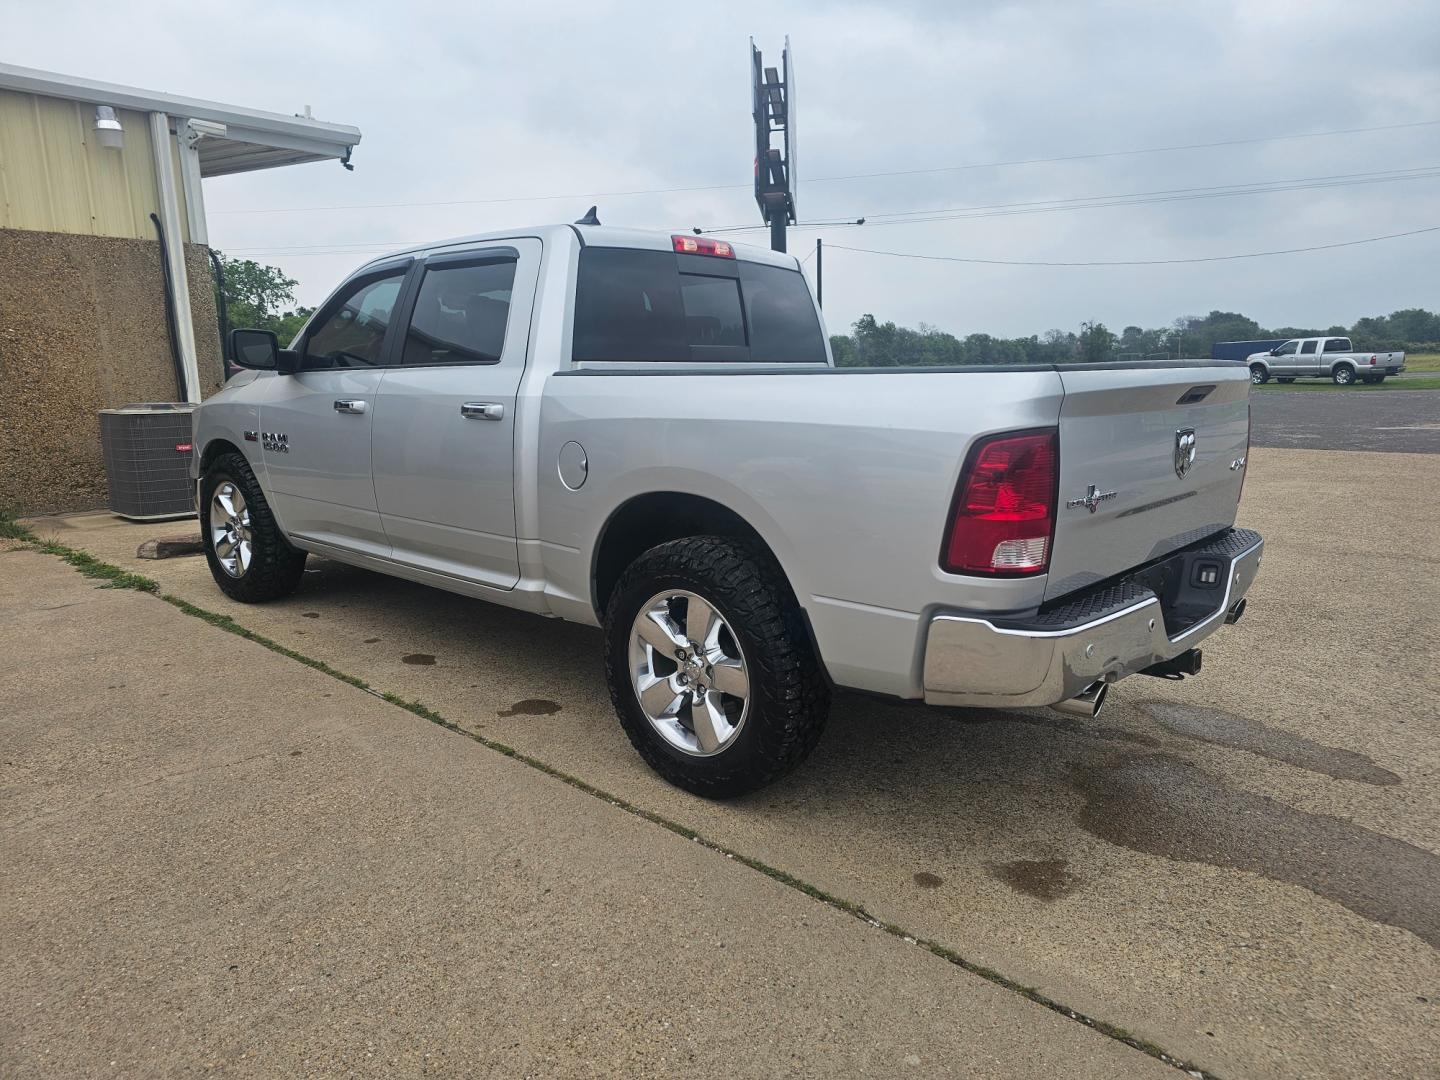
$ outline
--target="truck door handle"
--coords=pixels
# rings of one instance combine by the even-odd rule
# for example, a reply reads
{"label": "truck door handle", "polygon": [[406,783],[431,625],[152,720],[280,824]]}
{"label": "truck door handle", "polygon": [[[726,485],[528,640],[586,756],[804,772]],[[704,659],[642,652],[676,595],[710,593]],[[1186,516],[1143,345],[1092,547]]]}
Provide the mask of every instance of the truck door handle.
{"label": "truck door handle", "polygon": [[336,411],[341,413],[356,414],[362,414],[366,412],[367,406],[366,401],[357,399],[343,399],[334,401],[333,406]]}
{"label": "truck door handle", "polygon": [[462,416],[467,419],[480,419],[496,421],[503,419],[505,410],[503,404],[486,402],[466,402],[461,404],[460,409]]}

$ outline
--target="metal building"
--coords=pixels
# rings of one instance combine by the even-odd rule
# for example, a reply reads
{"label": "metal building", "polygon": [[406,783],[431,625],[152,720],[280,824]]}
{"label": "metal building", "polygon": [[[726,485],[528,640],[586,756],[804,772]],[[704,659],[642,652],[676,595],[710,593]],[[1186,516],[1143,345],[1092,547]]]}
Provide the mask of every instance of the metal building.
{"label": "metal building", "polygon": [[[361,135],[357,127],[153,92],[0,63],[0,509],[28,511],[80,509],[104,503],[104,478],[95,419],[97,410],[139,400],[199,400],[222,379],[209,261],[202,178],[316,161],[347,162]],[[168,324],[171,317],[181,371],[174,372]]]}

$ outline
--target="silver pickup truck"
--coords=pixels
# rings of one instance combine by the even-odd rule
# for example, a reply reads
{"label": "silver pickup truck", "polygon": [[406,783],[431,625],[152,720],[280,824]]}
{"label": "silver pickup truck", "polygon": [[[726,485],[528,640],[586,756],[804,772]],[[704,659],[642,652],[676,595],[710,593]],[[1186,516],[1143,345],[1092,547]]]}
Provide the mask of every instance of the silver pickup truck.
{"label": "silver pickup truck", "polygon": [[1254,384],[1263,385],[1273,377],[1279,383],[1291,383],[1300,377],[1329,378],[1337,385],[1348,386],[1361,379],[1366,383],[1380,383],[1389,375],[1397,374],[1404,370],[1405,354],[1401,352],[1357,352],[1353,350],[1351,340],[1343,337],[1313,337],[1288,340],[1273,350],[1251,354],[1246,360]]}
{"label": "silver pickup truck", "polygon": [[194,463],[206,552],[217,585],[237,601],[269,601],[297,589],[308,552],[543,615],[602,627],[609,689],[621,723],[639,753],[665,778],[702,796],[723,797],[759,787],[794,767],[816,744],[837,685],[941,706],[1048,707],[1094,716],[1113,682],[1139,672],[1176,678],[1199,670],[1199,642],[1241,613],[1262,554],[1260,535],[1233,527],[1249,450],[1248,381],[1244,367],[1211,361],[836,370],[814,299],[794,257],[713,240],[582,224],[519,230],[435,244],[368,263],[346,280],[284,351],[267,331],[232,331],[231,354],[245,369],[196,411]]}

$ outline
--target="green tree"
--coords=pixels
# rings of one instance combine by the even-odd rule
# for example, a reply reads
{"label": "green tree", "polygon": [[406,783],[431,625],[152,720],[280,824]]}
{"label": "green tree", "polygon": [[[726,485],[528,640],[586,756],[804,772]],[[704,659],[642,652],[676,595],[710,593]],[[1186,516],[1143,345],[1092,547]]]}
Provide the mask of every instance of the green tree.
{"label": "green tree", "polygon": [[1082,323],[1079,338],[1079,359],[1083,362],[1102,362],[1110,360],[1116,344],[1116,336],[1098,321]]}
{"label": "green tree", "polygon": [[232,328],[266,329],[275,332],[283,345],[292,340],[314,309],[295,305],[294,289],[299,284],[278,268],[258,263],[252,260],[231,258],[217,251],[224,273],[224,286],[228,324]]}

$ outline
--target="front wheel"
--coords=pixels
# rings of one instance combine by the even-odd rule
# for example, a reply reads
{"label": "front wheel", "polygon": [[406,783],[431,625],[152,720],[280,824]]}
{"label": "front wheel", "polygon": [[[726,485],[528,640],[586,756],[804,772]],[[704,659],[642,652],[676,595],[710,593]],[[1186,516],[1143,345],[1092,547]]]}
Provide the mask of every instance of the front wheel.
{"label": "front wheel", "polygon": [[307,554],[292,547],[281,532],[247,460],[239,453],[220,454],[206,469],[201,486],[199,511],[205,553],[213,578],[226,595],[241,602],[256,603],[287,596],[299,586]]}
{"label": "front wheel", "polygon": [[606,610],[605,637],[607,680],[619,719],[636,750],[655,771],[674,785],[706,798],[727,798],[763,787],[795,768],[814,748],[828,716],[829,690],[797,606],[778,567],[763,549],[721,536],[697,536],[664,543],[644,553],[625,571]]}
{"label": "front wheel", "polygon": [[1269,372],[1260,364],[1250,366],[1251,382],[1255,385],[1263,385],[1269,380]]}
{"label": "front wheel", "polygon": [[1347,386],[1353,384],[1356,376],[1354,369],[1347,365],[1343,364],[1337,366],[1332,373],[1332,379],[1335,384],[1341,386]]}

